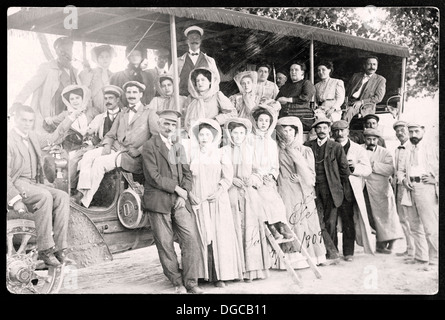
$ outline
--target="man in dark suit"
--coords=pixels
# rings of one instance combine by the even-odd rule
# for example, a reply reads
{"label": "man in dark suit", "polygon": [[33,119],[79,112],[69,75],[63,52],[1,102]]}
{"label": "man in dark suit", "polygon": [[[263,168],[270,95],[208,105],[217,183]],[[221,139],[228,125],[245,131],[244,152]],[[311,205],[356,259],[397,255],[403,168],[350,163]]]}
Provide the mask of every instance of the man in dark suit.
{"label": "man in dark suit", "polygon": [[343,119],[349,123],[354,116],[359,113],[363,116],[370,114],[375,114],[376,106],[377,103],[381,102],[385,95],[386,91],[386,79],[376,73],[378,66],[378,58],[373,56],[367,58],[363,65],[364,72],[356,73],[353,75],[346,88],[346,95],[345,104],[347,109],[343,115]]}
{"label": "man in dark suit", "polygon": [[[190,203],[188,199],[188,194],[192,186],[192,175],[188,164],[184,147],[179,143],[173,143],[172,138],[177,128],[177,123],[181,116],[180,112],[173,110],[158,111],[159,118],[158,122],[160,133],[155,135],[148,141],[144,143],[142,151],[143,165],[143,170],[145,178],[143,201],[144,208],[148,211],[150,222],[153,232],[155,242],[164,273],[174,286],[176,293],[204,293],[197,285],[197,261],[196,256],[200,254],[198,244],[198,234]],[[180,242],[182,261],[182,275],[178,266],[178,262],[173,243],[174,231],[176,232]]]}
{"label": "man in dark suit", "polygon": [[[180,57],[178,59],[179,88],[179,94],[185,96],[189,96],[188,87],[188,83],[190,72],[194,69],[200,67],[204,67],[212,69],[215,75],[221,78],[214,59],[201,51],[200,48],[204,31],[203,29],[197,26],[190,26],[183,32],[187,38],[187,43],[189,47],[189,51]],[[169,71],[170,74],[173,74],[172,65]]]}
{"label": "man in dark suit", "polygon": [[69,196],[66,192],[56,189],[44,184],[43,168],[41,150],[45,143],[40,143],[36,133],[32,131],[35,119],[35,111],[30,106],[18,105],[15,111],[15,126],[8,133],[7,176],[7,203],[19,214],[31,212],[31,218],[35,223],[37,237],[38,259],[43,260],[46,265],[53,266],[58,266],[62,263],[73,262],[66,257],[68,223],[69,215]]}
{"label": "man in dark suit", "polygon": [[329,136],[331,121],[326,118],[319,118],[312,126],[316,131],[317,139],[305,142],[304,144],[312,149],[315,159],[316,182],[315,186],[316,194],[316,202],[323,238],[327,251],[327,258],[330,263],[336,263],[339,259],[338,251],[333,241],[336,237],[337,215],[337,209],[343,202],[344,197],[352,201],[352,191],[348,188],[344,188],[348,183],[348,179],[350,172],[348,162],[344,151],[340,143],[330,140]]}
{"label": "man in dark suit", "polygon": [[[145,70],[142,70],[141,66],[146,58],[146,49],[139,46],[135,46],[134,44],[131,44],[126,47],[126,55],[129,63],[126,69],[122,71],[113,74],[110,79],[110,84],[118,86],[125,90],[123,87],[124,84],[130,81],[136,81],[140,83],[144,84],[145,87],[143,96],[141,101],[144,105],[148,105],[155,95],[155,91],[154,86],[155,80],[153,77],[153,75]],[[124,96],[122,101],[125,106],[129,103]]]}

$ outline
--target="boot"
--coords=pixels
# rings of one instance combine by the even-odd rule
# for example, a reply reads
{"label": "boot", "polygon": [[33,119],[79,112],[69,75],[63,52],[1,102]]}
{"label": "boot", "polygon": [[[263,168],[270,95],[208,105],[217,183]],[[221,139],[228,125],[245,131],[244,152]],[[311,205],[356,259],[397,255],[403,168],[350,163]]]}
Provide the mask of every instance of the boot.
{"label": "boot", "polygon": [[38,254],[38,260],[42,260],[47,266],[51,266],[56,267],[60,266],[61,264],[58,259],[54,256],[54,248],[50,248],[48,249],[39,251]]}
{"label": "boot", "polygon": [[286,231],[285,226],[282,222],[280,222],[276,224],[278,228],[280,234],[284,236],[285,239],[289,239],[293,238],[293,234],[290,232]]}
{"label": "boot", "polygon": [[67,257],[66,250],[65,248],[54,253],[54,255],[60,263],[68,265],[71,264],[75,264],[75,261]]}
{"label": "boot", "polygon": [[274,225],[268,224],[268,227],[270,231],[275,239],[275,240],[279,240],[283,239],[283,235],[280,234],[277,230]]}

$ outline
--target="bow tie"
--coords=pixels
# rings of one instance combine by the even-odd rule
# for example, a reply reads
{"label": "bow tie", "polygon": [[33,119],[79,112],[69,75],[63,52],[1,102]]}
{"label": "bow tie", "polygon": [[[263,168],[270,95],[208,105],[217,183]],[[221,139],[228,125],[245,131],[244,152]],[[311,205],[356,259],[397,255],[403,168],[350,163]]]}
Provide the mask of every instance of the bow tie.
{"label": "bow tie", "polygon": [[374,149],[374,147],[373,146],[369,146],[368,145],[367,150],[373,151]]}
{"label": "bow tie", "polygon": [[398,149],[405,149],[405,146],[401,146],[403,145],[399,146],[398,145]]}
{"label": "bow tie", "polygon": [[200,54],[198,53],[188,53],[192,56],[197,56]]}
{"label": "bow tie", "polygon": [[137,113],[136,107],[134,106],[128,106],[129,111],[131,111],[135,113]]}

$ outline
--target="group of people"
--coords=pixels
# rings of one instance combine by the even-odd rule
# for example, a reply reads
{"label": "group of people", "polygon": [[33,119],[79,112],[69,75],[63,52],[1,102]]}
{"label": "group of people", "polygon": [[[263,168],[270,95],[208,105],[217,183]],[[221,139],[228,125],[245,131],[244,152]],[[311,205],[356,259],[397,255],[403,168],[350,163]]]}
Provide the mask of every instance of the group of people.
{"label": "group of people", "polygon": [[[331,62],[322,62],[316,67],[320,80],[315,86],[305,78],[306,64],[298,61],[290,66],[290,82],[284,73],[278,73],[279,85],[269,80],[270,68],[267,64],[259,64],[256,71],[241,71],[233,78],[240,92],[227,97],[220,90],[220,74],[214,59],[199,50],[204,30],[194,25],[184,30],[190,50],[178,59],[179,101],[174,94],[173,69],[166,70],[167,52],[159,50],[156,69],[146,70],[141,67],[146,52],[137,46],[127,47],[128,68],[113,75],[108,69],[115,52],[109,45],[93,48],[92,56],[98,67],[85,69],[78,75],[70,63],[73,42],[67,38],[59,38],[54,45],[58,58],[41,66],[37,75],[26,84],[13,105],[15,127],[8,133],[8,205],[18,212],[32,211],[36,223],[38,255],[46,264],[55,266],[66,261],[69,195],[43,183],[41,147],[61,143],[69,153],[71,200],[88,209],[105,174],[118,167],[144,177],[143,208],[148,216],[164,273],[175,287],[177,293],[202,293],[197,280],[202,279],[222,288],[228,280],[251,280],[267,278],[269,268],[284,268],[274,256],[267,241],[268,233],[277,241],[285,239],[280,247],[297,268],[306,264],[301,254],[303,248],[317,265],[337,264],[339,260],[338,233],[342,234],[342,251],[344,260],[353,261],[355,242],[364,248],[365,253],[390,254],[396,239],[406,238],[407,251],[400,254],[409,258],[409,263],[436,264],[438,252],[438,155],[434,149],[426,147],[422,139],[425,129],[421,124],[395,122],[394,129],[401,144],[393,157],[381,138],[375,107],[385,94],[385,78],[376,74],[378,60],[375,56],[366,59],[363,72],[353,76],[346,90],[342,80],[331,78],[333,67]],[[363,136],[349,136],[350,120],[359,113],[365,118]],[[300,116],[311,109],[310,103],[314,97],[318,113],[314,122]],[[181,248],[181,267],[173,245],[175,233]],[[314,131],[315,139],[305,139],[304,131]],[[23,105],[32,93],[31,106]]]}

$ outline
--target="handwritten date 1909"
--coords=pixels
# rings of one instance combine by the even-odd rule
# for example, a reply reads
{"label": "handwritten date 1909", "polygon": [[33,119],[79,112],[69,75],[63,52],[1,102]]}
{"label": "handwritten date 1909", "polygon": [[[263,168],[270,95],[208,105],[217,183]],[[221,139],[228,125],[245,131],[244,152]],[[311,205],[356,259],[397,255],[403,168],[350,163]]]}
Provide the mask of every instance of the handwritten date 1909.
{"label": "handwritten date 1909", "polygon": [[304,244],[306,244],[306,248],[309,248],[311,244],[314,245],[319,241],[320,245],[323,242],[322,231],[319,231],[318,234],[313,234],[311,235],[304,232],[303,236],[301,240],[300,248],[299,252],[301,252],[301,249]]}

